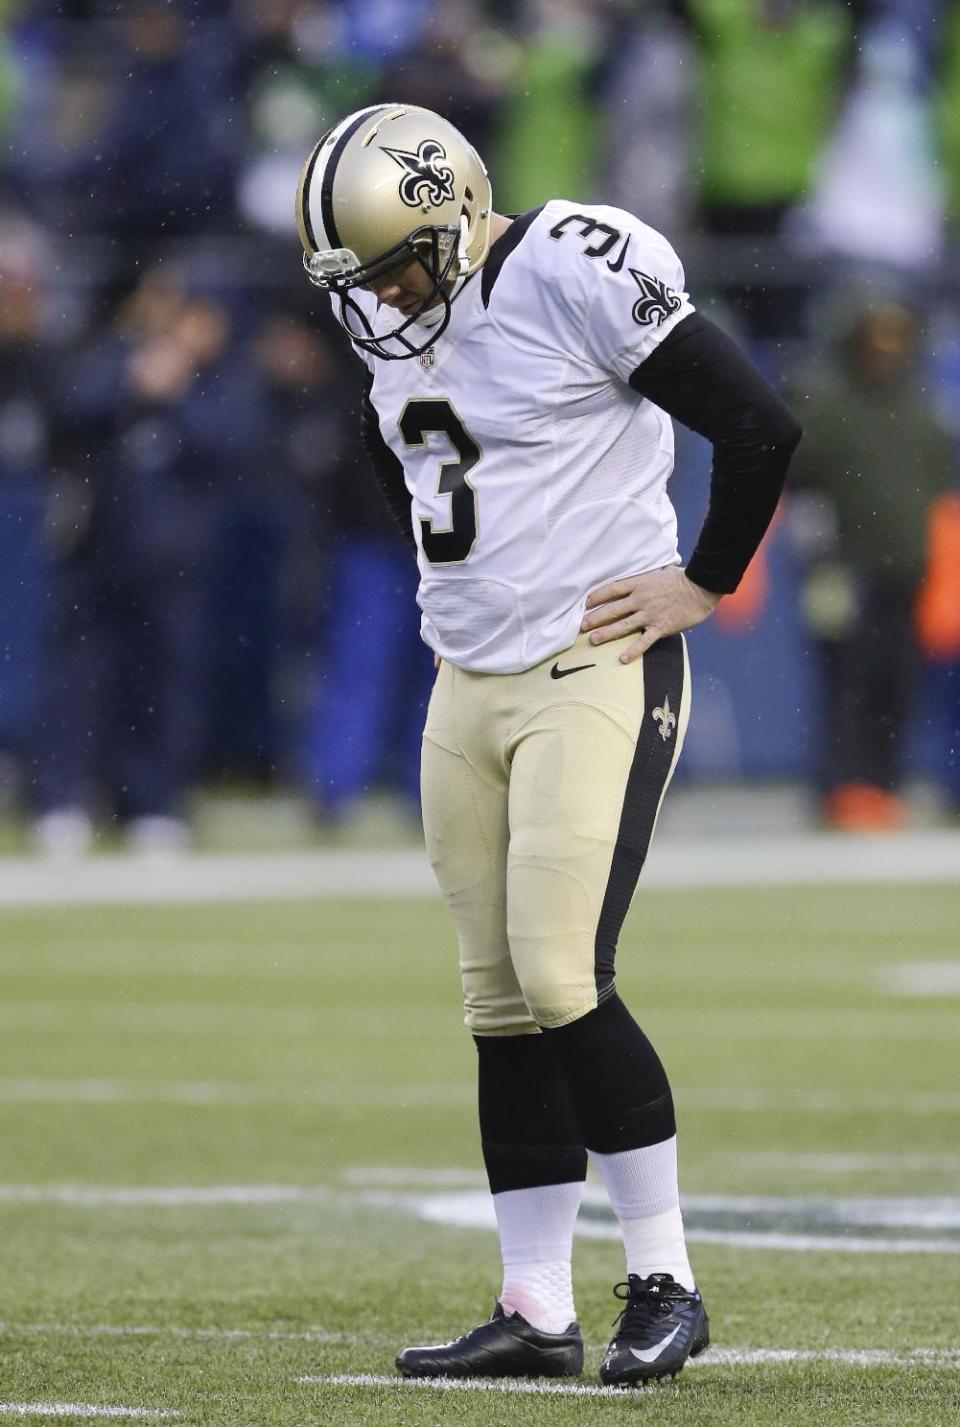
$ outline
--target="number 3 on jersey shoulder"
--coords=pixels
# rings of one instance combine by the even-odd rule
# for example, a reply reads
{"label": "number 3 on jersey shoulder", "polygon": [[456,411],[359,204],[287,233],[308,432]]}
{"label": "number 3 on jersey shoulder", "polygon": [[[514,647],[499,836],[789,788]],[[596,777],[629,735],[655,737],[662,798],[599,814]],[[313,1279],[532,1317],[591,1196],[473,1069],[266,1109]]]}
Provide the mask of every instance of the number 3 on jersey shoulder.
{"label": "number 3 on jersey shoulder", "polygon": [[446,529],[437,529],[435,520],[420,519],[422,549],[430,564],[445,565],[462,563],[469,559],[478,534],[477,496],[467,476],[481,459],[481,449],[466,430],[450,401],[446,398],[428,399],[415,398],[407,401],[397,425],[405,444],[411,447],[424,446],[428,435],[434,433],[446,436],[459,459],[441,462],[436,488],[437,494],[450,496],[450,523]]}
{"label": "number 3 on jersey shoulder", "polygon": [[[562,239],[566,234],[569,225],[576,225],[579,229],[579,236],[585,241],[592,238],[595,233],[603,235],[588,246],[583,246],[582,253],[586,258],[595,259],[607,257],[613,248],[624,236],[621,230],[583,214],[571,213],[562,218],[549,231],[549,236],[556,241]],[[629,241],[628,236],[615,262],[608,264],[612,271],[619,271],[623,265],[623,261]]]}

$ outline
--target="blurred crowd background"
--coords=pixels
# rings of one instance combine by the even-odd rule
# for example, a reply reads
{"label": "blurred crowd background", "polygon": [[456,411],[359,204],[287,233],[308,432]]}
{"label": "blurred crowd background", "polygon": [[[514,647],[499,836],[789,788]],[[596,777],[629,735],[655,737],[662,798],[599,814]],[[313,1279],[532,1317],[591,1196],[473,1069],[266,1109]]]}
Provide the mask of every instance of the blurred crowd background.
{"label": "blurred crowd background", "polygon": [[[149,850],[183,846],[197,788],[252,786],[295,793],[320,826],[344,825],[377,790],[415,817],[419,730],[433,670],[417,633],[416,578],[357,449],[357,365],[302,270],[291,210],[299,168],[317,136],[351,109],[386,98],[437,108],[463,129],[489,163],[498,211],[520,212],[554,196],[619,203],[667,234],[684,259],[693,301],[737,335],[789,396],[805,430],[788,502],[739,592],[693,637],[698,703],[682,774],[689,784],[773,781],[804,787],[815,812],[833,827],[895,828],[917,814],[903,790],[926,788],[928,816],[951,817],[960,805],[960,496],[960,4],[955,0],[70,0],[0,0],[0,796],[47,853],[82,852],[104,827]],[[672,490],[688,554],[705,507],[710,449],[681,431]]]}

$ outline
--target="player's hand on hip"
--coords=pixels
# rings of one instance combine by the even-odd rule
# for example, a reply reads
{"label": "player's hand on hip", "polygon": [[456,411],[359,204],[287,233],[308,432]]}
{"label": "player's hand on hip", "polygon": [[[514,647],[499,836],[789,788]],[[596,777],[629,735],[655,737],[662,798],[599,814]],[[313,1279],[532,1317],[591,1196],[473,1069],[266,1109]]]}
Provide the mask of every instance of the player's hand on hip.
{"label": "player's hand on hip", "polygon": [[621,662],[628,663],[640,657],[660,638],[692,628],[706,619],[713,611],[721,596],[706,590],[690,581],[682,567],[673,565],[651,572],[627,577],[598,588],[589,595],[581,630],[590,632],[590,644],[599,644],[622,638],[639,630],[641,636],[620,657]]}

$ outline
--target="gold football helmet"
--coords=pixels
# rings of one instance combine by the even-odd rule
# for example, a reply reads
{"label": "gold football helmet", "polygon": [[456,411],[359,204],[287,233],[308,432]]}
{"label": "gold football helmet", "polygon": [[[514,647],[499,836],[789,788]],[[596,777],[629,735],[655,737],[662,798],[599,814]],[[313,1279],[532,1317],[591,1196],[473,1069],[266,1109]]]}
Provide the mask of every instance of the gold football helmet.
{"label": "gold football helmet", "polygon": [[[356,346],[388,360],[415,357],[434,343],[450,320],[450,289],[455,279],[473,272],[483,264],[490,246],[491,187],[485,167],[474,149],[453,125],[428,109],[383,103],[350,114],[318,142],[303,168],[296,196],[296,215],[308,276],[317,286],[340,296],[340,321]],[[415,312],[389,332],[377,336],[359,304],[349,296],[350,291],[412,260],[420,262],[431,280],[431,291]],[[443,312],[420,347],[405,334],[440,298]]]}

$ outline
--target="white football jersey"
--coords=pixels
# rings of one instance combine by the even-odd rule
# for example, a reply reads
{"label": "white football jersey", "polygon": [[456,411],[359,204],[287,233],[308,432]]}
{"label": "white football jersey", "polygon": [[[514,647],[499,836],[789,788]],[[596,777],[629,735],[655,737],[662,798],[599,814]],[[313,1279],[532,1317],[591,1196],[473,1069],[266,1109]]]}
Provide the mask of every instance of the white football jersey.
{"label": "white football jersey", "polygon": [[[417,538],[423,639],[440,656],[467,670],[506,674],[520,672],[569,647],[577,636],[588,593],[608,581],[679,562],[675,514],[667,493],[674,449],[671,419],[628,386],[628,378],[673,327],[691,312],[680,261],[662,236],[622,209],[554,201],[513,224],[480,271],[458,285],[450,323],[433,348],[419,358],[391,361],[366,357],[373,376],[371,396],[385,441],[402,462]],[[366,292],[354,291],[378,336],[396,326],[399,315]],[[418,323],[408,335],[420,343],[430,327]]]}

